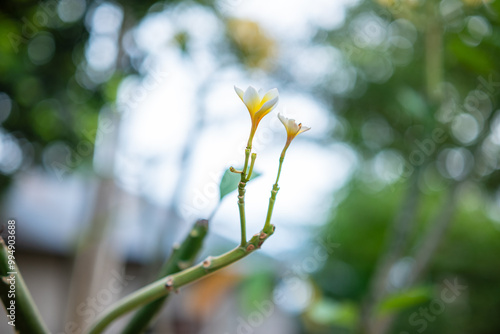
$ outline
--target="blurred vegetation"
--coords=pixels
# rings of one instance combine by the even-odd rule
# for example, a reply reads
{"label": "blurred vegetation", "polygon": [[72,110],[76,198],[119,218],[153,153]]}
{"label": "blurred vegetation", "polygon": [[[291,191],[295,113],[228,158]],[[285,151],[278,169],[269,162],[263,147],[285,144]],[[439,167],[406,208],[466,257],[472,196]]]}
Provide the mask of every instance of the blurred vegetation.
{"label": "blurred vegetation", "polygon": [[[320,302],[356,304],[359,320],[347,327],[331,321],[318,326],[326,332],[333,329],[348,328],[355,331],[374,333],[454,333],[458,332],[493,333],[499,331],[500,325],[492,314],[500,312],[500,301],[496,284],[500,279],[500,268],[494,263],[499,251],[498,181],[499,143],[495,133],[498,129],[499,64],[495,60],[500,50],[499,2],[471,1],[366,1],[351,11],[343,28],[328,32],[328,41],[342,50],[356,80],[348,93],[326,95],[334,101],[344,125],[337,135],[339,139],[348,142],[359,154],[360,164],[357,174],[345,191],[346,197],[334,211],[325,232],[342,245],[330,258],[323,269],[314,275],[323,293]],[[441,300],[442,291],[454,280],[467,287],[449,305]]]}
{"label": "blurred vegetation", "polygon": [[[215,46],[222,66],[238,61],[248,72],[263,71],[281,87],[309,93],[333,111],[337,126],[328,141],[341,141],[357,153],[358,163],[354,177],[344,189],[342,203],[334,203],[323,234],[341,245],[312,277],[317,291],[314,302],[302,315],[303,331],[312,333],[355,332],[380,333],[496,333],[500,331],[500,286],[499,253],[500,115],[497,109],[500,89],[500,1],[365,0],[349,9],[344,24],[331,30],[317,29],[315,36],[300,47],[322,47],[331,54],[332,67],[311,80],[298,79],[288,57],[280,58],[280,46],[255,22],[226,17],[219,4],[208,1],[189,2],[189,6],[201,6],[213,12],[226,30],[223,44]],[[116,57],[106,68],[93,68],[86,57],[92,26],[89,22],[94,10],[104,3],[96,1],[67,1],[71,6],[63,20],[51,1],[9,1],[0,3],[0,89],[0,133],[2,144],[0,167],[0,191],[5,191],[14,174],[35,166],[44,166],[48,171],[55,160],[72,169],[91,165],[92,153],[86,154],[79,160],[74,156],[77,145],[97,131],[99,114],[104,107],[114,107],[118,86],[127,75],[138,73],[147,56],[136,49],[132,53],[122,49],[126,33],[137,26],[145,16],[175,6],[177,2],[131,1],[112,2],[123,16],[119,34],[113,37],[118,49]],[[427,318],[419,312],[436,304],[448,283],[456,280],[467,287],[454,302],[446,303],[444,310]],[[192,52],[189,33],[181,30],[174,40],[187,57]],[[260,276],[251,286],[252,291],[268,283]]]}

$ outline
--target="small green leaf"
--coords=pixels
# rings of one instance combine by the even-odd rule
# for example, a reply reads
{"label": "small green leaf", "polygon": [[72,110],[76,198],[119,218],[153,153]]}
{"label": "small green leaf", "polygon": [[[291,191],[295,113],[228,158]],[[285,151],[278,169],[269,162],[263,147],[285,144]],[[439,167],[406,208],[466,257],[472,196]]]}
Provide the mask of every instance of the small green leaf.
{"label": "small green leaf", "polygon": [[325,326],[338,326],[350,329],[354,328],[358,320],[359,309],[356,305],[350,302],[341,302],[326,298],[321,298],[320,300],[316,301],[310,306],[306,312],[306,317],[315,323]]}
{"label": "small green leaf", "polygon": [[[221,180],[219,188],[220,188],[220,200],[221,200],[227,195],[237,189],[239,183],[241,178],[240,174],[235,173],[231,172],[228,168],[228,170],[226,170]],[[261,174],[257,172],[254,170],[250,179],[251,180],[261,175]]]}
{"label": "small green leaf", "polygon": [[378,311],[382,314],[386,314],[399,311],[428,301],[432,298],[432,288],[425,286],[420,286],[422,287],[417,287],[390,295],[385,299],[378,305]]}

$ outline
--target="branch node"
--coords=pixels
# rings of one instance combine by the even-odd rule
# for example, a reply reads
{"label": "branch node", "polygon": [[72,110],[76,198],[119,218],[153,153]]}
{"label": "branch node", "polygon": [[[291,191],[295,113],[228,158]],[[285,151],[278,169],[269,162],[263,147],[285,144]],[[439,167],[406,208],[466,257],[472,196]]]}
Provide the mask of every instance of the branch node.
{"label": "branch node", "polygon": [[166,289],[170,292],[172,292],[174,289],[174,278],[170,276],[168,277],[167,277],[165,285]]}
{"label": "branch node", "polygon": [[202,266],[205,270],[211,269],[210,268],[212,264],[212,257],[210,256],[208,257],[203,261]]}
{"label": "branch node", "polygon": [[231,166],[229,169],[230,171],[234,173],[240,174],[243,172],[241,171],[240,171]]}

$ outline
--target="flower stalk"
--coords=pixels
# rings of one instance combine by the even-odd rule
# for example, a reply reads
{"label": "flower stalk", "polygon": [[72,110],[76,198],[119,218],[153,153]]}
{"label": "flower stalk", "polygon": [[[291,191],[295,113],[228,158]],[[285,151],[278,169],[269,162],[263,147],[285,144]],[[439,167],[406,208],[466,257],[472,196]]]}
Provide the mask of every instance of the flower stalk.
{"label": "flower stalk", "polygon": [[284,159],[284,155],[283,153],[279,160],[279,166],[277,176],[275,183],[272,188],[267,212],[266,219],[263,229],[264,232],[268,232],[272,227],[270,221],[271,223],[272,214],[273,212],[277,194],[279,190],[280,189],[278,184]]}
{"label": "flower stalk", "polygon": [[270,224],[278,191],[280,189],[278,184],[281,173],[283,163],[286,153],[287,149],[294,138],[301,133],[308,131],[310,128],[302,125],[301,123],[297,124],[294,119],[289,119],[278,113],[278,117],[284,126],[287,132],[287,139],[284,147],[280,156],[278,170],[276,180],[271,191],[266,219],[263,229],[264,233],[271,229],[271,224]]}

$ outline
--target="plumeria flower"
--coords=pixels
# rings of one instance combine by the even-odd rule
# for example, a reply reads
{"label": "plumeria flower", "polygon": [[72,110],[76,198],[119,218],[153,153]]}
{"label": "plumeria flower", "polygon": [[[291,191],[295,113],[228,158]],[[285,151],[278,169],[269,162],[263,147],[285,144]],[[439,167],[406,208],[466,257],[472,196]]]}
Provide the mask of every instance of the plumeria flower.
{"label": "plumeria flower", "polygon": [[262,118],[273,110],[276,106],[278,104],[279,96],[278,90],[276,88],[272,89],[265,93],[262,89],[258,91],[253,87],[249,86],[245,91],[235,86],[234,88],[236,92],[246,106],[250,114],[252,122],[252,127],[249,142],[250,144],[258,125]]}
{"label": "plumeria flower", "polygon": [[279,113],[278,117],[285,127],[285,128],[287,132],[287,140],[284,148],[282,153],[282,157],[283,157],[288,147],[293,139],[298,135],[311,129],[309,128],[311,127],[302,126],[302,123],[297,124],[295,120],[293,119],[289,119]]}

